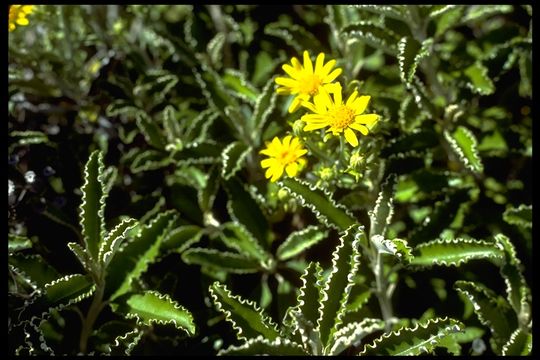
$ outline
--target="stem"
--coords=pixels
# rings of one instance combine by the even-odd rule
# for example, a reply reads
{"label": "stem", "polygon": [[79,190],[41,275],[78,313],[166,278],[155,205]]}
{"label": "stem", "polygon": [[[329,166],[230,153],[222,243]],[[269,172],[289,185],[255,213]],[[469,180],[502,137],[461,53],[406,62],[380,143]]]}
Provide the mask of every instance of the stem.
{"label": "stem", "polygon": [[391,330],[391,320],[393,316],[393,311],[390,297],[388,296],[387,287],[388,285],[384,276],[383,263],[382,258],[382,254],[377,251],[376,260],[373,271],[375,275],[376,285],[376,293],[385,325],[385,329],[387,332]]}
{"label": "stem", "polygon": [[83,323],[79,345],[81,353],[86,354],[87,348],[88,339],[93,328],[95,322],[104,305],[103,298],[105,289],[104,282],[100,281],[97,285],[97,289],[90,307],[86,318]]}

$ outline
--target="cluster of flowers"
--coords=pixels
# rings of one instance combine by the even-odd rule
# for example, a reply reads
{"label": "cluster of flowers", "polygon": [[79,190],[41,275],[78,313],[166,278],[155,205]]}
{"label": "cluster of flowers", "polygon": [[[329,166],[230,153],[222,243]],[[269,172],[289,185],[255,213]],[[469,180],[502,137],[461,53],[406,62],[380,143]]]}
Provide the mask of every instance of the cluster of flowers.
{"label": "cluster of flowers", "polygon": [[[335,81],[342,71],[341,67],[333,69],[337,60],[331,60],[324,64],[325,53],[321,53],[317,56],[314,67],[307,50],[303,52],[304,65],[295,56],[291,60],[291,64],[285,64],[281,67],[290,77],[276,77],[275,82],[280,86],[275,90],[279,95],[295,95],[288,111],[292,113],[303,107],[310,111],[301,117],[301,121],[305,124],[302,131],[312,131],[325,128],[334,135],[339,136],[344,135],[346,141],[354,147],[358,146],[358,139],[355,130],[366,136],[379,119],[378,114],[364,114],[371,96],[358,96],[358,90],[354,91],[344,103],[341,84]],[[266,168],[265,176],[275,183],[284,173],[293,178],[305,165],[307,161],[303,157],[307,152],[298,138],[288,135],[281,140],[276,136],[260,153],[269,157],[261,161],[262,168]]]}
{"label": "cluster of flowers", "polygon": [[8,27],[10,32],[14,30],[18,24],[20,26],[25,26],[29,24],[27,17],[33,11],[34,5],[11,5],[9,8],[9,23]]}

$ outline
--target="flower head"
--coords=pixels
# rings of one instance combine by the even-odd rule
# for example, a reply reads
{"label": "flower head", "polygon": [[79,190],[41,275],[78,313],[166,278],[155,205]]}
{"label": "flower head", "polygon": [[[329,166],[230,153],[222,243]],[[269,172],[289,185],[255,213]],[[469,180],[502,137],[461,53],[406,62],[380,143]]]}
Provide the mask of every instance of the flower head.
{"label": "flower head", "polygon": [[282,143],[276,136],[272,141],[268,143],[266,148],[259,152],[270,157],[261,161],[261,167],[267,169],[265,174],[266,178],[271,178],[271,182],[274,182],[281,177],[284,171],[291,177],[294,177],[301,169],[305,165],[306,161],[302,156],[308,152],[304,149],[298,138],[289,135],[284,137]]}
{"label": "flower head", "polygon": [[304,63],[303,66],[295,56],[291,60],[292,65],[286,64],[282,65],[283,70],[291,77],[276,77],[275,82],[281,86],[276,89],[278,94],[291,94],[296,95],[288,109],[290,113],[296,111],[300,106],[302,101],[308,101],[313,96],[317,94],[321,88],[326,87],[329,89],[336,85],[332,83],[342,72],[342,68],[337,68],[332,71],[337,60],[331,60],[324,64],[324,53],[321,53],[317,56],[314,67],[309,55],[308,51],[304,51],[303,56]]}
{"label": "flower head", "polygon": [[314,114],[306,114],[301,118],[306,124],[303,131],[311,131],[327,127],[330,132],[334,135],[339,135],[343,133],[348,143],[355,147],[358,146],[358,140],[354,130],[358,131],[364,135],[368,134],[370,129],[375,125],[379,118],[378,114],[364,114],[371,96],[358,96],[356,89],[349,97],[345,103],[342,99],[342,92],[341,85],[332,90],[333,100],[328,91],[324,89],[314,96],[313,103],[305,101],[301,105],[312,111]]}
{"label": "flower head", "polygon": [[16,25],[25,26],[29,24],[29,20],[25,17],[33,11],[33,5],[11,5],[9,8],[9,32],[13,31],[16,27]]}

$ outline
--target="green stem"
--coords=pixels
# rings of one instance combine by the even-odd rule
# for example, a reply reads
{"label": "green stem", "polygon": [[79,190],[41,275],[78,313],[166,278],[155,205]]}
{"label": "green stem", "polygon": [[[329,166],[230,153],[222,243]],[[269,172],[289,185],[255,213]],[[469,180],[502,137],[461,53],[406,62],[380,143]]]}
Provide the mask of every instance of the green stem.
{"label": "green stem", "polygon": [[385,323],[385,329],[387,332],[391,330],[391,320],[393,317],[393,311],[391,301],[387,289],[388,285],[384,276],[384,271],[383,266],[382,255],[377,249],[377,254],[375,258],[375,262],[373,270],[375,276],[376,284],[376,295],[378,299],[381,310],[382,315]]}
{"label": "green stem", "polygon": [[88,339],[90,335],[93,328],[95,322],[99,314],[104,306],[103,298],[105,289],[104,282],[101,281],[97,286],[96,292],[94,296],[93,300],[88,312],[86,319],[84,320],[81,332],[79,347],[81,353],[86,354],[87,350]]}

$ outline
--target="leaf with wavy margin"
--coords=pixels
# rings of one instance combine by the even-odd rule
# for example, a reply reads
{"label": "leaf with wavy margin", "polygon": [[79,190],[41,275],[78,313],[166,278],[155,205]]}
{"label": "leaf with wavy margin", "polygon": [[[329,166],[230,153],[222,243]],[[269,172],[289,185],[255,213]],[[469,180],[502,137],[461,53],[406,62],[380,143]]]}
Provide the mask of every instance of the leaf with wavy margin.
{"label": "leaf with wavy margin", "polygon": [[242,168],[243,164],[248,156],[252,150],[250,146],[245,145],[242,141],[236,141],[231,143],[223,150],[222,157],[222,166],[221,173],[222,177],[226,180],[230,179],[233,176]]}
{"label": "leaf with wavy margin", "polygon": [[502,348],[502,356],[527,356],[531,354],[532,348],[532,334],[526,331],[521,328],[518,328],[513,332],[508,341]]}
{"label": "leaf with wavy margin", "polygon": [[478,141],[472,132],[468,129],[462,126],[458,126],[455,132],[451,135],[448,131],[444,131],[444,135],[451,147],[465,167],[476,173],[483,173],[483,166],[481,158],[478,152]]}
{"label": "leaf with wavy margin", "polygon": [[320,227],[311,225],[303,229],[292,232],[282,244],[281,243],[276,252],[278,259],[283,260],[287,260],[298,255],[299,254],[318,243],[328,235],[328,231],[323,231]]}
{"label": "leaf with wavy margin", "polygon": [[521,204],[517,208],[512,206],[508,207],[503,214],[503,220],[510,224],[519,226],[525,229],[532,228],[532,205]]}
{"label": "leaf with wavy margin", "polygon": [[260,271],[262,268],[258,260],[241,254],[215,250],[216,249],[196,248],[190,248],[182,253],[182,260],[188,264],[194,264],[202,266],[206,266],[211,268],[239,274],[254,273]]}
{"label": "leaf with wavy margin", "polygon": [[270,256],[259,244],[258,242],[248,230],[240,223],[229,222],[222,225],[220,237],[224,244],[230,248],[237,250],[241,254],[257,260],[263,264],[269,260]]}
{"label": "leaf with wavy margin", "polygon": [[338,355],[350,346],[359,346],[364,337],[373,333],[384,329],[384,320],[367,318],[359,322],[350,323],[338,330],[334,336],[334,340],[325,350],[325,355]]}
{"label": "leaf with wavy margin", "polygon": [[302,356],[309,355],[302,348],[301,346],[285,338],[278,337],[272,340],[268,340],[262,336],[258,336],[257,338],[250,339],[240,346],[231,346],[218,352],[218,356],[235,356],[258,355],[296,356]]}
{"label": "leaf with wavy margin", "polygon": [[442,339],[452,334],[462,330],[464,324],[451,318],[438,318],[430,319],[424,323],[417,323],[413,328],[402,327],[401,329],[385,334],[378,338],[370,344],[365,345],[363,349],[359,354],[360,356],[367,355],[396,355],[400,356],[407,355],[418,355],[432,352]]}
{"label": "leaf with wavy margin", "polygon": [[392,219],[394,206],[393,204],[394,200],[396,182],[396,178],[395,174],[390,174],[381,185],[381,190],[378,196],[373,210],[369,212],[370,222],[370,230],[369,234],[371,238],[376,235],[385,236],[387,228]]}
{"label": "leaf with wavy margin", "polygon": [[240,298],[239,296],[232,295],[225,285],[214,282],[209,289],[212,299],[218,310],[225,314],[225,319],[232,324],[233,329],[236,331],[238,340],[246,340],[262,335],[265,339],[273,341],[281,336],[275,323],[267,316],[263,312],[254,302]]}

